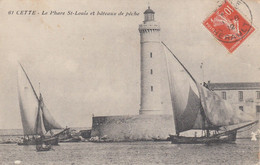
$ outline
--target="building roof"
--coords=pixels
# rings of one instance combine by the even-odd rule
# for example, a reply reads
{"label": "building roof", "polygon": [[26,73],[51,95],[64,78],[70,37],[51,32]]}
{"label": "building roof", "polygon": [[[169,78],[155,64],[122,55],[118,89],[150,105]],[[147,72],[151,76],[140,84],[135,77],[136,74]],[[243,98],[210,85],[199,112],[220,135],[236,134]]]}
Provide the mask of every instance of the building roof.
{"label": "building roof", "polygon": [[150,13],[154,14],[155,13],[151,8],[150,10],[150,6],[148,6],[148,9],[143,13],[146,14]]}
{"label": "building roof", "polygon": [[209,90],[210,89],[215,90],[249,90],[260,89],[260,82],[235,82],[231,83],[208,83]]}

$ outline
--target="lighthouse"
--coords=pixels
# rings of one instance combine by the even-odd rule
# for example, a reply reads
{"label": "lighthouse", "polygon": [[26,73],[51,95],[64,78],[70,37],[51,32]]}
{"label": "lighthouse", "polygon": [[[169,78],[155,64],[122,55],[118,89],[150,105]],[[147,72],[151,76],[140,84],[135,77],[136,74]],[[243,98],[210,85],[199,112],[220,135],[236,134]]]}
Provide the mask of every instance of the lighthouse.
{"label": "lighthouse", "polygon": [[162,44],[160,38],[160,27],[159,23],[155,21],[154,16],[155,12],[149,7],[144,13],[144,22],[139,26],[141,50],[140,53],[141,64],[140,68],[141,74],[141,107],[140,105],[139,115],[103,116],[96,116],[92,118],[93,123],[92,125],[91,136],[101,138],[105,136],[112,141],[121,141],[149,140],[157,139],[166,140],[170,134],[174,134],[174,122],[172,112],[172,107],[170,96],[166,63]]}
{"label": "lighthouse", "polygon": [[161,78],[162,66],[161,68],[163,58],[162,53],[162,49],[160,37],[160,27],[159,23],[155,21],[154,16],[155,12],[149,7],[144,13],[144,19],[143,23],[139,27],[140,36],[141,52],[140,51],[141,61],[141,104],[139,114],[142,115],[158,115],[162,114],[162,110],[161,87]]}

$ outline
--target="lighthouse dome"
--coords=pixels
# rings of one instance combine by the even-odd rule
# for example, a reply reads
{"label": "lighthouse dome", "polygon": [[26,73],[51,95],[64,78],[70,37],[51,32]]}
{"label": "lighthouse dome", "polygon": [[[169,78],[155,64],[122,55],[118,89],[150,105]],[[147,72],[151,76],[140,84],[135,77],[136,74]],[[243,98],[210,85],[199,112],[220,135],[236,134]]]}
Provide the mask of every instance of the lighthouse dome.
{"label": "lighthouse dome", "polygon": [[154,14],[155,13],[152,9],[151,10],[149,5],[148,9],[143,13],[146,14],[151,14],[149,13]]}

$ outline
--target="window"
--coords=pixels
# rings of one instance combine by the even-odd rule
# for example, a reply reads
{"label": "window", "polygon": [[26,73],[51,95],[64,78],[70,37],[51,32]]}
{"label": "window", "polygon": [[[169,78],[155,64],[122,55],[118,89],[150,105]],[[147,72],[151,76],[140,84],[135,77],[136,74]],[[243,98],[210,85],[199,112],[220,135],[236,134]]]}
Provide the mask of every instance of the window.
{"label": "window", "polygon": [[225,101],[226,99],[226,92],[222,92],[222,97]]}
{"label": "window", "polygon": [[243,101],[243,91],[239,91],[238,95],[239,93],[239,101]]}
{"label": "window", "polygon": [[150,13],[146,14],[145,15],[145,21],[149,21],[154,20],[154,14]]}
{"label": "window", "polygon": [[153,74],[153,70],[151,68],[150,73]]}
{"label": "window", "polygon": [[259,113],[260,113],[260,106],[258,104],[256,107],[256,112]]}
{"label": "window", "polygon": [[260,99],[260,91],[255,92],[257,93],[257,99]]}
{"label": "window", "polygon": [[152,58],[152,52],[150,52],[150,58]]}
{"label": "window", "polygon": [[153,91],[153,86],[151,86],[151,91]]}
{"label": "window", "polygon": [[239,106],[239,108],[242,112],[244,110],[243,107],[244,106]]}

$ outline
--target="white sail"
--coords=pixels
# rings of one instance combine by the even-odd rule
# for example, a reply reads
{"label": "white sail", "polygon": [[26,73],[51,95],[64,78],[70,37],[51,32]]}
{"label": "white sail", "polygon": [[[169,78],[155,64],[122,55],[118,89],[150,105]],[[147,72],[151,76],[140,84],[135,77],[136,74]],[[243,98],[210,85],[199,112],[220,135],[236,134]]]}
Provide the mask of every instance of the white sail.
{"label": "white sail", "polygon": [[52,116],[44,103],[43,99],[41,94],[40,93],[40,98],[41,106],[42,114],[44,126],[47,132],[48,131],[52,129],[62,129],[62,128],[59,123],[56,122]]}
{"label": "white sail", "polygon": [[39,134],[41,135],[52,129],[61,129],[61,127],[54,119],[51,115],[44,103],[41,94],[39,99],[37,95],[30,80],[23,67],[20,64],[18,71],[18,88],[20,111],[21,115],[24,134],[25,135],[32,135]]}
{"label": "white sail", "polygon": [[202,119],[201,112],[202,108],[200,98],[199,91],[198,91],[196,82],[194,81],[176,59],[174,59],[170,52],[166,51],[165,51],[167,63],[168,73],[169,84],[172,103],[175,124],[176,132],[177,133],[192,129],[202,129]]}
{"label": "white sail", "polygon": [[201,94],[201,100],[204,111],[209,123],[216,126],[226,126],[243,123],[244,122],[248,122],[254,120],[252,116],[238,109],[235,109],[230,103],[223,99],[218,95],[214,92],[209,90],[205,87],[199,86],[200,96]]}
{"label": "white sail", "polygon": [[[168,72],[170,89],[175,120],[176,133],[191,129],[195,129],[199,128],[206,129],[215,129],[222,126],[226,126],[251,121],[252,117],[246,113],[240,110],[233,108],[230,103],[224,100],[214,92],[208,89],[196,82],[196,81],[189,72],[184,66],[171,51],[166,54]],[[169,51],[169,49],[164,45]]]}
{"label": "white sail", "polygon": [[25,72],[21,66],[19,66],[18,73],[18,89],[20,110],[22,122],[23,127],[24,135],[32,135],[36,134],[36,123],[38,111],[38,101],[36,93],[35,93],[33,88],[30,83]]}

